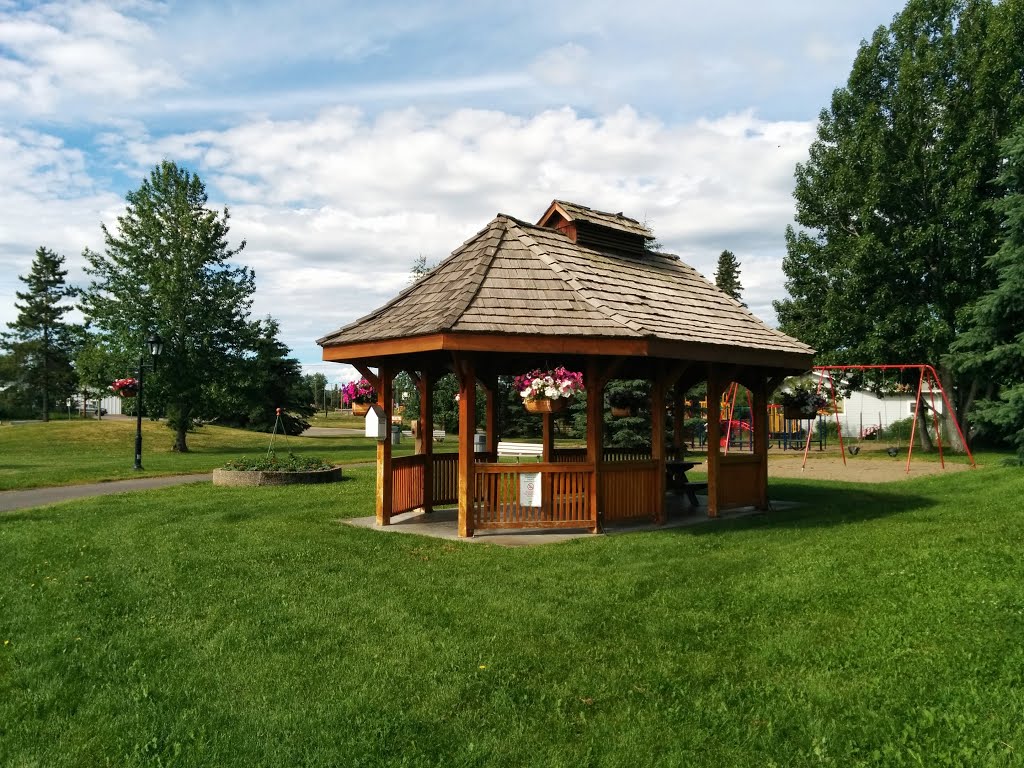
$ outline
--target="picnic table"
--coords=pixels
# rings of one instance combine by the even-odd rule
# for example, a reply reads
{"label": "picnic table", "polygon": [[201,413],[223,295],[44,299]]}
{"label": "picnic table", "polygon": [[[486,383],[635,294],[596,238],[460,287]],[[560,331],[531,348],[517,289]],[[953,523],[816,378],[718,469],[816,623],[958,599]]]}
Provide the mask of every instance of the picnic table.
{"label": "picnic table", "polygon": [[666,464],[666,484],[668,489],[676,493],[682,492],[686,494],[691,506],[695,507],[699,506],[696,495],[697,490],[707,491],[708,484],[706,482],[700,483],[692,483],[686,478],[686,473],[701,463],[687,460],[668,460]]}

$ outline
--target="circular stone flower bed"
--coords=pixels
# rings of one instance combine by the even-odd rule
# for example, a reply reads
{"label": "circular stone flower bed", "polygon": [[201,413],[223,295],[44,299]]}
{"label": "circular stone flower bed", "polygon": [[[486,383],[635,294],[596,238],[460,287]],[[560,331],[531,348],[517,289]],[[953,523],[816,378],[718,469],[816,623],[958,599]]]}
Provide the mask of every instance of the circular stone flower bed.
{"label": "circular stone flower bed", "polygon": [[253,459],[240,459],[229,462],[222,468],[213,470],[213,484],[227,486],[277,486],[282,485],[327,483],[339,481],[342,477],[342,467],[333,466],[318,458],[306,457],[297,457],[289,452],[288,459],[280,459],[273,455],[265,458]]}

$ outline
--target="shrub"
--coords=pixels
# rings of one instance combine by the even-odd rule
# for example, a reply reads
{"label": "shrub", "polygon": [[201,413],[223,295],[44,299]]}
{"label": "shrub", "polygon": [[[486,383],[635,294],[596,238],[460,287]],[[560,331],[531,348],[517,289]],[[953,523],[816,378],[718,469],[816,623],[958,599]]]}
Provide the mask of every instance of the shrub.
{"label": "shrub", "polygon": [[227,462],[221,469],[232,471],[266,471],[289,472],[307,472],[331,469],[334,465],[318,457],[304,456],[297,456],[289,451],[287,458],[281,459],[274,452],[267,456],[257,457],[244,457]]}

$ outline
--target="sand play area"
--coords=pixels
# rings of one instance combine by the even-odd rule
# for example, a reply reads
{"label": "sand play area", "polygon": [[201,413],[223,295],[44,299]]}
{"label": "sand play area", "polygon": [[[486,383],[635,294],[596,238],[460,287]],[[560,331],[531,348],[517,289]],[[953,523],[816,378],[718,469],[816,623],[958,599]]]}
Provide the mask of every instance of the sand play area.
{"label": "sand play area", "polygon": [[907,470],[907,455],[905,450],[896,457],[890,457],[883,451],[862,452],[856,456],[847,456],[845,465],[838,451],[819,452],[813,449],[808,454],[806,468],[802,469],[803,455],[801,451],[778,451],[773,448],[769,455],[769,476],[852,482],[875,483],[902,481],[916,477],[969,470],[970,466],[962,456],[956,456],[946,460],[944,470],[936,455],[912,456],[909,474]]}

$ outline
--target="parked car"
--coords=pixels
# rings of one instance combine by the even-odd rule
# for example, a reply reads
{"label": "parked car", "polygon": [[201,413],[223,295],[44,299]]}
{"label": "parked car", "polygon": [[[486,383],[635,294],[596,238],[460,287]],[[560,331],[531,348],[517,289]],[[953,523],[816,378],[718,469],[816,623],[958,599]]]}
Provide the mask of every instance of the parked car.
{"label": "parked car", "polygon": [[95,418],[98,412],[101,417],[107,415],[107,409],[98,406],[96,402],[90,401],[83,406],[81,401],[72,401],[71,405],[71,409],[75,412],[85,417],[90,417]]}

